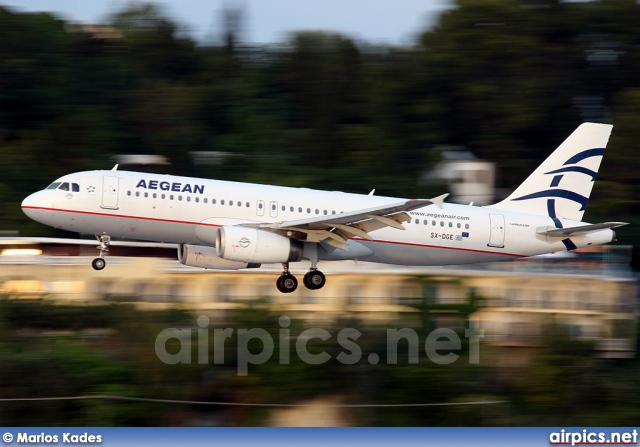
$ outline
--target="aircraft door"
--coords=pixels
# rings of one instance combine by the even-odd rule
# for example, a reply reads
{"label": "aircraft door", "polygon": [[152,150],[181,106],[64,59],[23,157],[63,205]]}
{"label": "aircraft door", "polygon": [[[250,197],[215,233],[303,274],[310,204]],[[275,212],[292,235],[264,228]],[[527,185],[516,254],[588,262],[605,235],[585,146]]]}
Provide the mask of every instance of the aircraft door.
{"label": "aircraft door", "polygon": [[270,217],[277,217],[278,213],[278,206],[276,201],[271,201],[270,206],[269,213]]}
{"label": "aircraft door", "polygon": [[114,176],[103,176],[103,182],[102,201],[101,208],[108,209],[118,209],[118,194],[119,178]]}
{"label": "aircraft door", "polygon": [[265,211],[265,205],[263,200],[258,200],[256,204],[256,212],[257,216],[264,216]]}
{"label": "aircraft door", "polygon": [[495,214],[490,214],[490,238],[488,246],[493,247],[502,248],[504,247],[505,231],[505,220],[503,215]]}

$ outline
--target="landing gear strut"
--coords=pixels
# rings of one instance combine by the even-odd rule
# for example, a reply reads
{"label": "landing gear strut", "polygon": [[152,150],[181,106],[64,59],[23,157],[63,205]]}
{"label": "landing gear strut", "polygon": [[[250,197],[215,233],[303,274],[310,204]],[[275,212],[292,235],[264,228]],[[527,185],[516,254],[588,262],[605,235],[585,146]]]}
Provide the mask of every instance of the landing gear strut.
{"label": "landing gear strut", "polygon": [[105,235],[95,235],[100,244],[97,248],[100,252],[99,257],[94,259],[92,262],[92,267],[98,271],[104,269],[106,265],[106,260],[105,262],[104,256],[108,251],[111,238],[109,235],[103,234]]}
{"label": "landing gear strut", "polygon": [[292,293],[297,289],[298,283],[297,279],[289,272],[289,263],[283,263],[283,273],[278,279],[276,283],[278,290],[283,293]]}

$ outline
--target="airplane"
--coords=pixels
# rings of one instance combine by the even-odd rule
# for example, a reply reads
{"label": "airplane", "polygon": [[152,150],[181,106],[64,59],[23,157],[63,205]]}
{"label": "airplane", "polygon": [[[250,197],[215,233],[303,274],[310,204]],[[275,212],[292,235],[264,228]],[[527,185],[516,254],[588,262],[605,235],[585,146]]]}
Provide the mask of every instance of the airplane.
{"label": "airplane", "polygon": [[479,206],[445,203],[446,194],[430,199],[409,199],[357,194],[124,171],[118,169],[80,172],[63,176],[44,189],[28,196],[22,203],[22,210],[30,218],[46,225],[78,233],[95,235],[99,242],[99,256],[91,262],[94,269],[102,271],[112,237],[178,244],[177,259],[184,265],[212,269],[234,270],[258,267],[262,264],[281,263],[284,270],[275,283],[281,293],[292,293],[298,286],[298,280],[289,272],[289,263],[305,259],[311,261],[311,267],[302,281],[308,289],[317,290],[325,285],[326,277],[317,267],[319,261],[350,260],[413,266],[453,265],[498,261],[571,250],[616,241],[613,229],[628,224],[623,222],[587,223],[581,222],[613,125],[584,122],[506,199],[489,206]]}

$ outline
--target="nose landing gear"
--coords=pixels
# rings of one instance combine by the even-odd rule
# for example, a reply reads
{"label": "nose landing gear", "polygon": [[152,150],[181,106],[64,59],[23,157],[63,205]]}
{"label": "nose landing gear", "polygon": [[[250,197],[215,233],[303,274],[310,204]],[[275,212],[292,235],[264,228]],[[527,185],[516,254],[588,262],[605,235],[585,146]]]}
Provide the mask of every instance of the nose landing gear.
{"label": "nose landing gear", "polygon": [[105,262],[104,256],[108,251],[111,238],[109,235],[103,234],[105,235],[96,235],[97,240],[99,241],[100,245],[96,248],[100,250],[99,257],[94,259],[91,264],[94,269],[98,271],[104,269],[106,265],[106,260]]}

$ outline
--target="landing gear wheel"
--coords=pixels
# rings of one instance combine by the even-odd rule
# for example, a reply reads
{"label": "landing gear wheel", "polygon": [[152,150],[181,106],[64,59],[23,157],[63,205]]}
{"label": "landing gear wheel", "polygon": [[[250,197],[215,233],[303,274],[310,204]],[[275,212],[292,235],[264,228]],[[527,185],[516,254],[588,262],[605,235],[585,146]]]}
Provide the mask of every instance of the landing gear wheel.
{"label": "landing gear wheel", "polygon": [[105,268],[106,264],[106,261],[102,258],[97,258],[92,261],[92,266],[95,270],[99,271]]}
{"label": "landing gear wheel", "polygon": [[297,289],[298,283],[297,279],[293,275],[289,274],[282,274],[278,279],[276,283],[278,290],[283,293],[291,293]]}
{"label": "landing gear wheel", "polygon": [[306,287],[311,290],[316,290],[321,288],[325,285],[326,281],[326,277],[321,271],[317,270],[311,270],[306,273],[304,277],[303,282]]}

